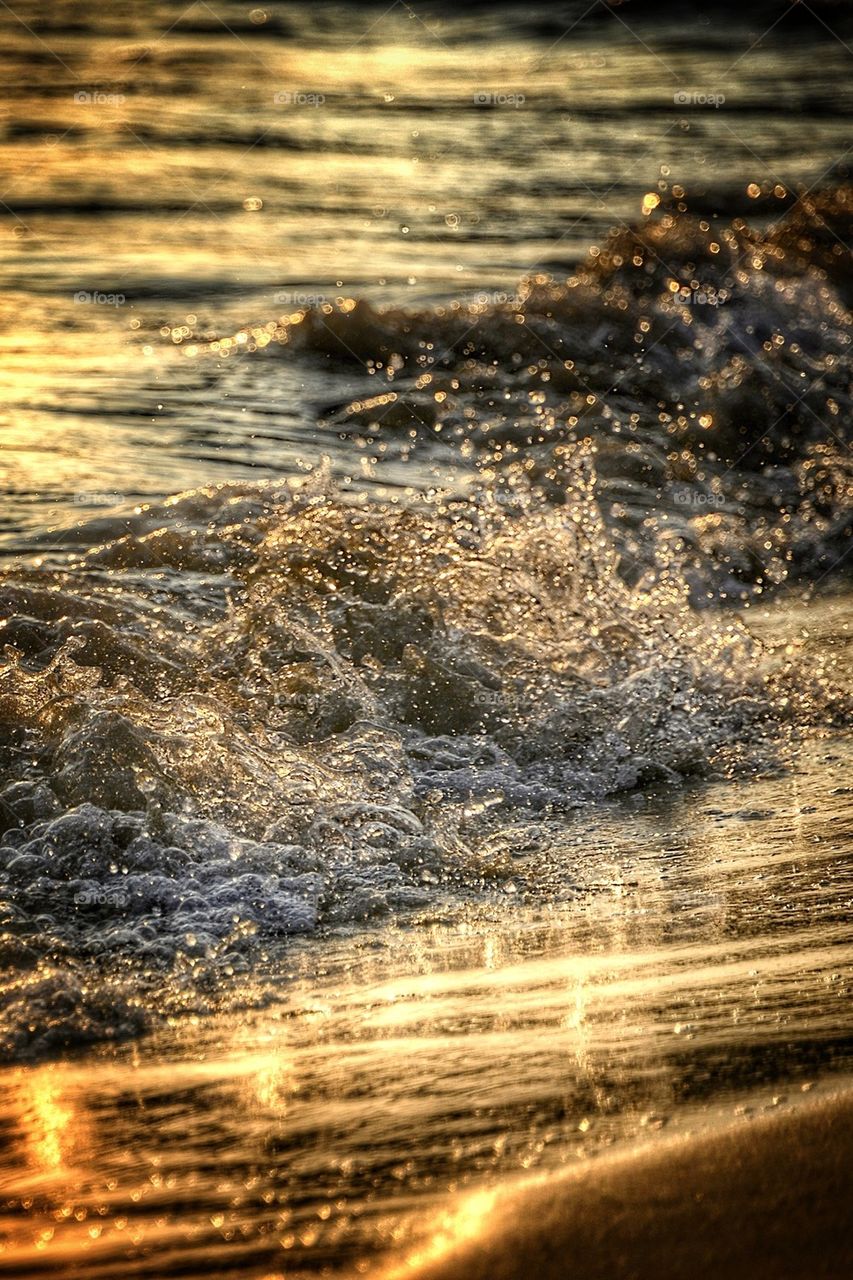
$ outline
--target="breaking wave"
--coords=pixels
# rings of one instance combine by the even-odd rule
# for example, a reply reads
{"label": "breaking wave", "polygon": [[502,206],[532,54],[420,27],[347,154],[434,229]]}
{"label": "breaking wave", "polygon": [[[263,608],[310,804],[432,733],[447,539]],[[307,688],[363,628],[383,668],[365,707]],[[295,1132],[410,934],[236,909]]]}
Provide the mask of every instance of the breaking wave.
{"label": "breaking wave", "polygon": [[342,491],[323,473],[279,484],[215,486],[120,520],[100,519],[62,563],[12,566],[1,579],[3,666],[0,670],[0,949],[7,972],[0,1051],[12,1059],[141,1031],[160,1014],[204,1007],[277,958],[297,935],[419,911],[421,917],[525,875],[513,853],[527,831],[568,809],[636,788],[765,767],[797,726],[831,720],[839,706],[818,663],[805,675],[784,655],[762,647],[732,611],[694,608],[697,602],[748,597],[794,573],[821,576],[849,543],[850,462],[840,436],[850,411],[848,277],[832,243],[850,202],[842,191],[830,203],[803,205],[763,237],[736,223],[727,233],[669,211],[643,229],[618,234],[566,285],[532,278],[512,301],[457,302],[426,313],[376,312],[365,303],[322,305],[231,340],[195,337],[198,359],[232,348],[365,362],[382,391],[327,410],[322,422],[364,452],[454,449],[472,463],[468,490],[387,500]]}

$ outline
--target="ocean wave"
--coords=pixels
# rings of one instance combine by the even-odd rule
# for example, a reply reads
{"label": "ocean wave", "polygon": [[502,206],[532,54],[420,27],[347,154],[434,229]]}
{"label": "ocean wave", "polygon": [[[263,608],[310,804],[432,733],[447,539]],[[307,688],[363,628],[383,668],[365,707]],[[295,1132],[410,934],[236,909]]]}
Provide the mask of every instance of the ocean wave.
{"label": "ocean wave", "polygon": [[224,486],[184,496],[138,517],[136,527],[55,569],[16,567],[2,579],[0,804],[7,828],[0,844],[1,947],[8,973],[0,1051],[7,1059],[34,1056],[90,1040],[135,1034],[163,1013],[206,1007],[229,984],[271,962],[297,937],[321,928],[354,927],[402,912],[432,913],[525,874],[512,857],[514,823],[533,824],[622,791],[766,765],[791,727],[835,714],[825,671],[795,674],[789,660],[763,648],[733,614],[697,613],[666,541],[659,541],[654,568],[630,586],[596,502],[593,457],[578,449],[561,506],[518,489],[510,503],[489,492],[406,507],[347,499],[321,473],[302,485]]}
{"label": "ocean wave", "polygon": [[566,281],[535,272],[507,292],[486,291],[419,310],[375,306],[366,298],[293,294],[293,308],[275,320],[227,335],[185,334],[187,356],[221,362],[248,356],[312,361],[364,372],[364,393],[326,406],[321,422],[368,458],[402,458],[426,448],[500,479],[508,489],[532,481],[551,502],[564,501],[566,461],[579,441],[596,449],[601,503],[624,557],[647,565],[645,527],[664,513],[673,538],[686,544],[695,599],[746,598],[793,575],[817,579],[841,561],[850,544],[853,477],[849,450],[853,396],[850,363],[853,274],[847,245],[853,233],[853,188],[843,185],[790,202],[788,193],[753,187],[744,197],[758,207],[786,210],[760,232],[744,222],[693,216],[681,187],[648,193],[644,224],[615,230]]}
{"label": "ocean wave", "polygon": [[674,191],[639,228],[617,232],[566,282],[531,275],[513,296],[469,298],[416,312],[372,307],[366,300],[316,301],[264,326],[214,340],[186,332],[190,356],[222,365],[229,352],[363,367],[364,393],[326,406],[318,428],[345,438],[356,456],[454,456],[467,468],[467,490],[386,500],[338,489],[324,472],[282,483],[217,485],[126,516],[104,516],[77,531],[75,550],[46,563],[12,565],[0,579],[0,826],[0,947],[6,966],[0,1051],[7,1059],[34,1056],[95,1039],[136,1034],[161,1014],[203,1007],[277,960],[300,936],[415,911],[426,916],[525,877],[513,848],[564,811],[633,789],[759,769],[784,757],[786,739],[807,724],[829,725],[843,708],[818,657],[805,672],[787,655],[762,646],[731,610],[696,610],[696,603],[749,599],[795,574],[824,577],[850,544],[850,262],[836,250],[851,214],[849,189],[800,200],[782,222],[761,233],[691,217]]}

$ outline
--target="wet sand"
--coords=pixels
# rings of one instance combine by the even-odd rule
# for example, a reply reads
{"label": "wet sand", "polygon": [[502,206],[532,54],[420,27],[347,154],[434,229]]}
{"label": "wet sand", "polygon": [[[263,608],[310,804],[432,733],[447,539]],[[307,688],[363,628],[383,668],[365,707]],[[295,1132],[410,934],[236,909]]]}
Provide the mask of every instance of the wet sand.
{"label": "wet sand", "polygon": [[[159,1280],[171,1276],[258,1280],[341,1274],[450,1276],[719,1277],[844,1276],[844,1152],[850,1148],[850,833],[853,829],[852,747],[828,729],[791,742],[789,767],[681,788],[626,796],[535,827],[532,848],[521,845],[531,826],[514,828],[513,878],[413,915],[297,939],[261,972],[239,976],[232,991],[206,992],[194,977],[185,1003],[136,1042],[87,1046],[53,1060],[14,1063],[0,1070],[0,1276]],[[834,653],[848,679],[849,595],[821,602],[780,602],[750,620],[765,636],[800,637],[806,663]]]}
{"label": "wet sand", "polygon": [[851,1152],[853,1148],[853,1091],[849,1087],[795,1107],[792,1112],[739,1121],[728,1128],[667,1140],[626,1153],[603,1157],[569,1172],[514,1189],[472,1195],[438,1231],[432,1242],[401,1267],[395,1265],[385,1276],[409,1275],[420,1280],[519,1280],[535,1275],[541,1280],[581,1275],[586,1280],[661,1280],[690,1276],[697,1280],[771,1280],[837,1278],[853,1273],[853,1213],[851,1209]]}

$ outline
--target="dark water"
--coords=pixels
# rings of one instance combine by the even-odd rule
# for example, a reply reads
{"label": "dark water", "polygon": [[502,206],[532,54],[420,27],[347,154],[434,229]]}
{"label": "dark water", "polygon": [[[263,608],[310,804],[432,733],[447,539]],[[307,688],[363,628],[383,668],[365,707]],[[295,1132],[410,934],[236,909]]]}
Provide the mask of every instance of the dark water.
{"label": "dark water", "polygon": [[522,6],[160,5],[6,7],[0,326],[5,568],[0,581],[0,1024],[4,1274],[269,1276],[345,1265],[410,1239],[412,1215],[461,1187],[571,1160],[711,1109],[764,1104],[849,1067],[849,652],[851,239],[849,24],[843,7],[676,10],[669,6]]}
{"label": "dark water", "polygon": [[[850,189],[842,180],[846,81],[834,76],[844,41],[814,26],[753,30],[753,19],[674,26],[663,16],[641,34],[605,12],[551,40],[556,10],[461,11],[288,6],[250,12],[127,5],[96,25],[79,6],[5,15],[17,72],[6,123],[10,374],[8,547],[19,555],[1,581],[4,954],[11,970],[3,1048],[14,1059],[147,1029],[164,1010],[257,971],[295,937],[478,895],[526,822],[528,843],[544,841],[543,821],[623,792],[779,767],[796,736],[841,723],[847,696],[833,684],[831,645],[804,665],[791,636],[766,647],[733,612],[697,606],[757,603],[768,590],[825,587],[843,569],[850,542]],[[737,159],[746,135],[785,176]],[[690,84],[716,85],[722,101],[674,101]],[[159,501],[127,508],[129,480]],[[794,125],[809,148],[796,160],[785,138]],[[287,309],[268,310],[271,292],[287,285]],[[581,235],[601,240],[581,257]]]}
{"label": "dark water", "polygon": [[[293,352],[267,363],[198,355],[194,334],[232,335],[248,324],[263,333],[283,317],[342,298],[424,306],[463,296],[487,304],[470,322],[488,341],[495,298],[515,299],[522,276],[562,281],[607,230],[637,221],[645,195],[684,188],[695,212],[765,224],[785,212],[797,190],[831,188],[849,153],[849,24],[843,6],[819,5],[817,18],[787,6],[707,6],[693,15],[666,6],[630,5],[614,15],[601,4],[467,6],[125,3],[98,9],[67,1],[46,7],[24,0],[0,12],[4,44],[0,301],[3,533],[8,549],[30,544],[40,531],[210,482],[291,474],[329,454],[337,476],[364,487],[360,454],[335,431],[327,410],[386,382],[383,370],[366,375],[364,361],[384,359],[380,335],[366,335],[355,351]],[[466,479],[477,459],[421,446],[415,465],[381,449],[372,481],[395,491]],[[587,357],[586,341],[608,360],[607,334],[584,318],[565,343],[539,331],[535,359]],[[639,398],[638,411],[656,416],[658,398],[697,409],[696,390],[676,380]],[[632,355],[665,339],[658,329],[614,357],[620,383],[632,392]],[[658,257],[688,284],[696,273],[659,245]],[[791,394],[818,369],[780,371]],[[826,397],[812,394],[805,407],[827,421]],[[831,223],[827,251],[845,243],[845,230]],[[711,307],[699,305],[696,329],[703,333]],[[579,377],[602,389],[579,362]]]}

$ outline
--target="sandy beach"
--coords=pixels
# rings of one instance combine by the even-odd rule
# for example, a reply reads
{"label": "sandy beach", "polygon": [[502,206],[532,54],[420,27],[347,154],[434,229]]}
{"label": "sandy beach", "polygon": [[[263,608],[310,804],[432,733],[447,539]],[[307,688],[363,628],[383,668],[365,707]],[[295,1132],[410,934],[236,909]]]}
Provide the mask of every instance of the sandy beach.
{"label": "sandy beach", "polygon": [[768,1115],[598,1159],[569,1173],[494,1193],[473,1193],[438,1229],[433,1240],[401,1266],[395,1264],[382,1274],[389,1280],[406,1275],[425,1280],[519,1280],[534,1275],[544,1280],[575,1276],[590,1280],[706,1280],[839,1280],[853,1269],[853,1227],[850,1156],[853,1149],[853,1090],[847,1087],[810,1102],[798,1103],[789,1113]]}

